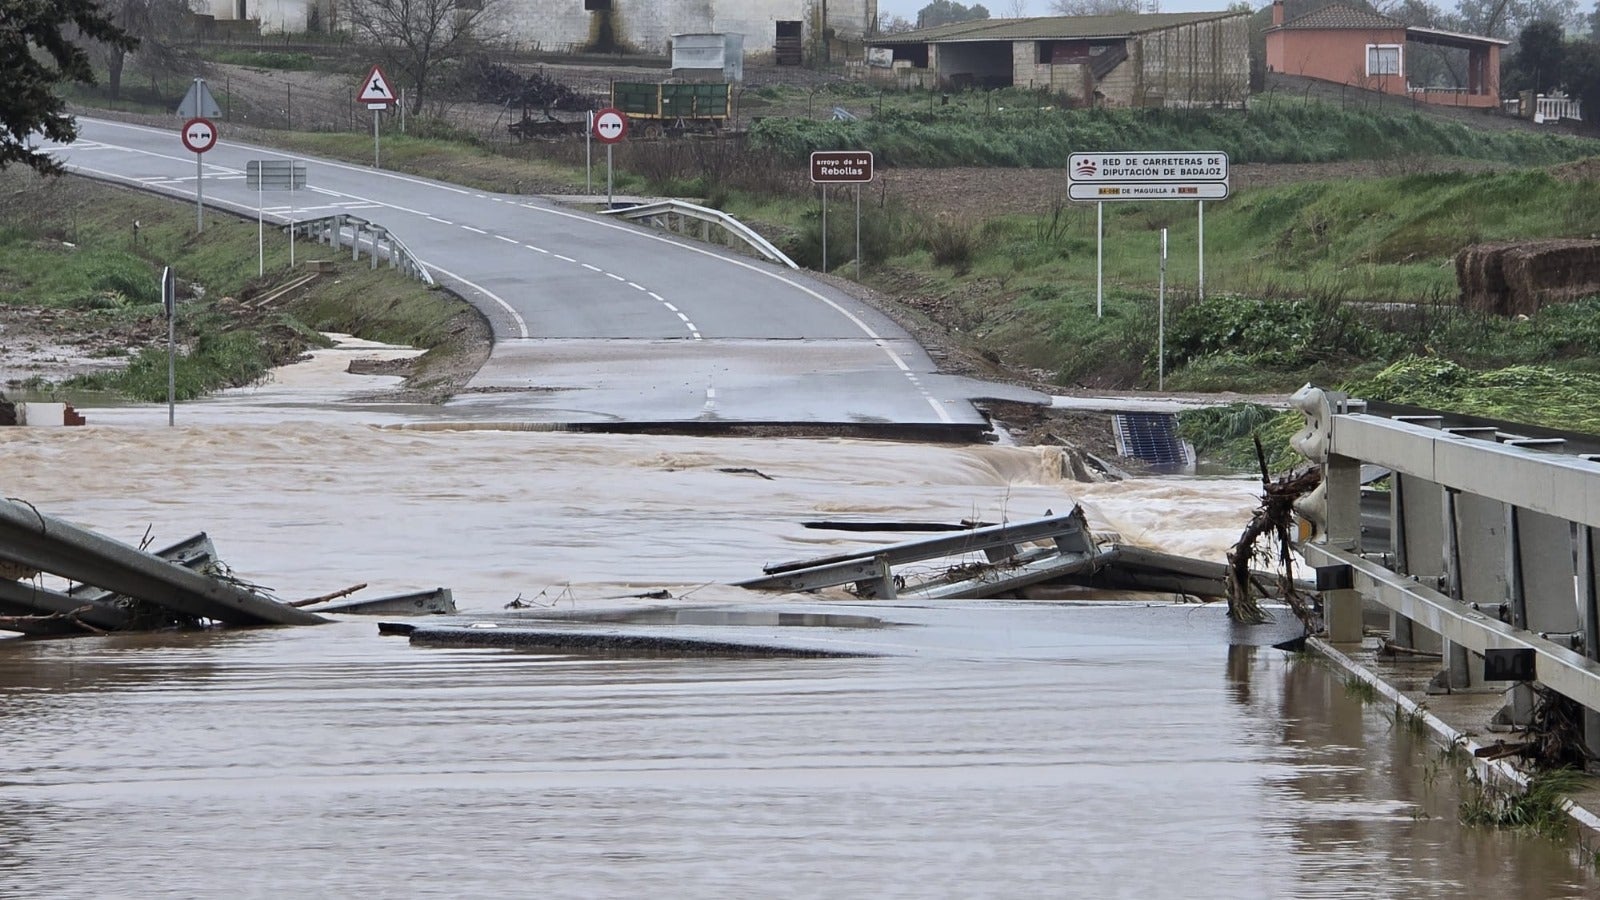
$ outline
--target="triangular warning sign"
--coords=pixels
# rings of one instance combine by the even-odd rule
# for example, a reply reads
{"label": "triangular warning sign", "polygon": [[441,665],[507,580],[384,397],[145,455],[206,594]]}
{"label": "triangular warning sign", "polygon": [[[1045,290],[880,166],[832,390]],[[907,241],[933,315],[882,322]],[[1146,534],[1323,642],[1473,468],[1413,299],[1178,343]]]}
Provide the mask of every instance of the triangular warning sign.
{"label": "triangular warning sign", "polygon": [[394,104],[398,99],[386,76],[378,65],[374,65],[366,76],[357,99],[360,102],[371,105],[380,104]]}
{"label": "triangular warning sign", "polygon": [[195,78],[176,111],[178,117],[189,118],[201,117],[210,118],[222,117],[222,111],[203,79]]}

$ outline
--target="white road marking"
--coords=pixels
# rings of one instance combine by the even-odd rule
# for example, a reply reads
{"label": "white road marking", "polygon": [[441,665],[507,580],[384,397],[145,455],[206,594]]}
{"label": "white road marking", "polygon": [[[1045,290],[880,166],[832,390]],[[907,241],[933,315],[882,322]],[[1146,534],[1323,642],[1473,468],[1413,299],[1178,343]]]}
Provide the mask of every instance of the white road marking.
{"label": "white road marking", "polygon": [[645,287],[635,282],[629,281],[628,285],[640,291],[644,291],[647,289]]}
{"label": "white road marking", "polygon": [[427,214],[426,218],[437,223],[447,225],[452,225],[455,224],[451,221]]}
{"label": "white road marking", "polygon": [[[671,303],[663,300],[663,303],[667,309],[674,312],[678,312],[678,307]],[[656,299],[660,299],[659,297]]]}
{"label": "white road marking", "polygon": [[469,225],[462,225],[458,227],[471,232],[482,235],[485,235],[489,232]]}
{"label": "white road marking", "polygon": [[580,265],[584,268],[596,272],[603,272],[599,267],[592,265],[588,263],[581,263]]}
{"label": "white road marking", "polygon": [[626,279],[622,276],[612,273],[606,272],[606,276],[612,279],[616,280],[620,282],[626,282]]}
{"label": "white road marking", "polygon": [[515,244],[520,243],[516,239],[508,237],[501,235],[495,235],[496,239],[498,239],[504,242]]}
{"label": "white road marking", "polygon": [[[769,277],[804,293],[834,309],[864,333],[891,361],[903,373],[911,373],[912,369],[889,343],[858,316],[822,293],[783,275],[755,265],[673,239],[584,215],[522,203],[521,207],[548,215],[572,219],[630,234],[643,239],[664,243]],[[914,385],[931,405],[942,422],[949,424],[954,422],[948,411],[924,389]]]}
{"label": "white road marking", "polygon": [[576,262],[576,260],[570,257],[565,256],[560,254],[554,254],[555,258],[565,261],[570,262]]}
{"label": "white road marking", "polygon": [[519,337],[525,339],[530,337],[526,321],[518,311],[502,298],[485,288],[446,269],[423,261],[421,264],[447,277],[460,282],[475,290],[494,301],[509,313],[515,321],[520,332]]}
{"label": "white road marking", "polygon": [[[864,333],[908,377],[913,371],[897,351],[858,316],[822,293],[783,275],[737,259],[661,236],[587,216],[523,202],[516,205],[533,211],[580,221],[667,244],[766,276],[796,289],[833,308]],[[442,183],[369,168],[316,159],[306,161],[330,168],[377,176],[466,196],[488,199],[486,195]],[[94,149],[111,149],[164,159],[187,162],[187,157],[96,142],[78,145]],[[526,325],[521,316],[500,298],[465,279],[425,262],[428,267],[470,286],[493,299],[513,314],[526,337]],[[176,185],[194,178],[177,178],[145,183],[129,177],[79,166],[73,168],[95,173],[112,180],[149,186],[156,184]],[[166,130],[94,119],[96,125],[112,128],[120,128],[158,135],[168,135]],[[302,159],[291,154],[234,142],[218,142],[221,146],[258,151],[280,158]],[[944,423],[954,422],[946,409],[925,390],[920,390]],[[383,207],[441,221],[420,211],[394,204],[369,201]],[[213,197],[213,205],[248,211],[254,208]],[[216,172],[238,172],[219,166],[208,164]],[[365,199],[330,191],[322,191],[331,195]],[[572,262],[577,260],[556,254],[557,258]],[[482,235],[488,232],[463,226]]]}
{"label": "white road marking", "polygon": [[539,253],[549,255],[550,251],[543,248],[528,244],[524,244],[526,248]]}

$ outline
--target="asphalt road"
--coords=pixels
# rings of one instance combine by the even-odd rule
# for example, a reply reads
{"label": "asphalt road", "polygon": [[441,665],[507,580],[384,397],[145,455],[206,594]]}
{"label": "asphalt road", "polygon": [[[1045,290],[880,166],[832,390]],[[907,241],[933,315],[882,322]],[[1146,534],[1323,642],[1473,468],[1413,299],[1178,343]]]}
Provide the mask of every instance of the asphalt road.
{"label": "asphalt road", "polygon": [[[784,423],[912,426],[969,430],[985,423],[968,398],[1012,395],[1007,388],[939,374],[931,358],[905,331],[867,305],[805,275],[707,245],[520,195],[498,195],[392,172],[223,141],[203,156],[202,192],[207,205],[254,216],[259,201],[244,179],[248,159],[301,159],[307,163],[307,190],[265,195],[267,221],[307,220],[345,212],[384,226],[399,237],[439,280],[482,309],[494,328],[496,345],[488,362],[450,407],[465,418],[562,423]],[[52,150],[75,173],[192,199],[196,185],[196,158],[180,143],[177,121],[170,130],[80,118],[80,140]]]}

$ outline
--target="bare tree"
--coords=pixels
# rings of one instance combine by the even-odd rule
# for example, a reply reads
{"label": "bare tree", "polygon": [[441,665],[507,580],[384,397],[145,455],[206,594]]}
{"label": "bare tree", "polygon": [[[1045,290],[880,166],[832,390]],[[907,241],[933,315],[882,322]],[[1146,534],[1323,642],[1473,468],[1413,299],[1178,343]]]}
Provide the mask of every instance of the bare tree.
{"label": "bare tree", "polygon": [[1132,14],[1159,11],[1159,0],[1052,0],[1051,9],[1060,15],[1071,16],[1094,16]]}
{"label": "bare tree", "polygon": [[916,29],[916,25],[905,17],[896,15],[882,14],[878,20],[877,33],[883,35],[893,35],[912,31]]}
{"label": "bare tree", "polygon": [[[133,58],[152,79],[178,70],[194,57],[180,45],[190,24],[191,11],[189,0],[98,0],[98,4],[107,18],[122,31],[138,41],[138,48]],[[119,99],[125,67],[132,52],[122,44],[93,42],[92,46],[107,70],[107,87],[111,100]]]}
{"label": "bare tree", "polygon": [[419,110],[442,66],[463,58],[482,45],[500,37],[498,10],[503,0],[352,0],[349,7],[349,22],[355,34],[380,48],[384,59],[411,90],[410,110]]}
{"label": "bare tree", "polygon": [[1007,18],[1023,18],[1028,17],[1028,0],[1010,0],[1006,7],[1008,13]]}

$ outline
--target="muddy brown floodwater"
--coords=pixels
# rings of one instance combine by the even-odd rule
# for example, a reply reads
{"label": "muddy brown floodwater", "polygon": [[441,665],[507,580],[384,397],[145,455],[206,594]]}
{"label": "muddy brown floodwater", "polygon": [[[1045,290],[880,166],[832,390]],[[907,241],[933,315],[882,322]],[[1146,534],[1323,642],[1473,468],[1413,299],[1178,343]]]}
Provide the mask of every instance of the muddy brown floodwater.
{"label": "muddy brown floodwater", "polygon": [[[1459,825],[1457,778],[1422,738],[1354,697],[1316,660],[1230,642],[1211,608],[1008,603],[919,610],[944,622],[898,633],[931,649],[875,659],[658,659],[414,648],[361,619],[312,628],[0,642],[0,896],[889,897],[1581,897],[1600,890],[1594,871],[1562,845]],[[803,518],[1025,519],[1084,501],[1094,527],[1179,552],[1216,555],[1253,507],[1249,481],[1152,479],[1100,486],[1064,483],[1050,448],[953,448],[837,440],[720,440],[377,428],[276,406],[250,417],[225,402],[180,409],[180,429],[161,428],[165,410],[89,413],[124,425],[0,433],[3,493],[134,542],[153,524],[157,543],[207,529],[238,574],[294,598],[369,580],[372,592],[448,584],[465,610],[496,611],[514,597],[565,609],[656,586],[693,601],[755,599],[711,584],[759,573],[761,564],[861,545],[862,536],[803,530]]]}

